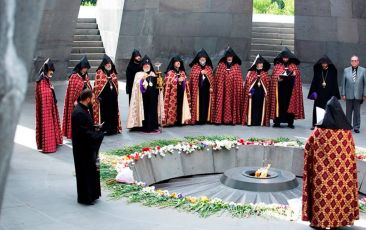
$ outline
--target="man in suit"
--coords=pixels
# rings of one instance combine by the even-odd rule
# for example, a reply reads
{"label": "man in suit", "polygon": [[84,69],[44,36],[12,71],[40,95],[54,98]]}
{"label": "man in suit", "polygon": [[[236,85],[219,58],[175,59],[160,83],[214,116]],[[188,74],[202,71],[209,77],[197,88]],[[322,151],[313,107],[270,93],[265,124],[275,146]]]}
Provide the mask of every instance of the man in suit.
{"label": "man in suit", "polygon": [[346,101],[346,117],[352,125],[352,113],[353,115],[353,126],[355,133],[359,133],[360,125],[360,106],[365,99],[366,101],[366,69],[360,66],[359,65],[359,58],[355,55],[351,57],[351,66],[344,69],[343,79],[342,84],[342,89],[341,93],[342,99]]}

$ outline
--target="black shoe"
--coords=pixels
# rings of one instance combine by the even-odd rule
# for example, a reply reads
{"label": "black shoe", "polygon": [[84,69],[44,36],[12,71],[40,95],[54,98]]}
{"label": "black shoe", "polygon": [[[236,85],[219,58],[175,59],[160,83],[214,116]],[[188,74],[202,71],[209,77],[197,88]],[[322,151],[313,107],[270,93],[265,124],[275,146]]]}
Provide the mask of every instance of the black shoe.
{"label": "black shoe", "polygon": [[294,129],[296,127],[292,124],[289,124],[288,126],[289,128]]}
{"label": "black shoe", "polygon": [[355,129],[354,131],[355,133],[359,133],[361,132],[357,129]]}
{"label": "black shoe", "polygon": [[273,126],[273,128],[281,128],[280,124],[276,123],[274,123]]}
{"label": "black shoe", "polygon": [[315,128],[316,127],[311,127],[310,130],[314,130]]}

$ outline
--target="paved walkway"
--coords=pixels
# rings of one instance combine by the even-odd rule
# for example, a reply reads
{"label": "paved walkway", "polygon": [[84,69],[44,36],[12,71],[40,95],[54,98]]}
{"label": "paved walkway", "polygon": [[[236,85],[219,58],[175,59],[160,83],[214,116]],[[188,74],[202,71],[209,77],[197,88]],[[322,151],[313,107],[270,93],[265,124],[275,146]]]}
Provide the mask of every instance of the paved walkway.
{"label": "paved walkway", "polygon": [[[114,201],[107,197],[105,192],[101,200],[94,205],[88,207],[80,205],[76,202],[76,191],[72,151],[69,144],[62,146],[57,153],[48,155],[42,154],[35,150],[34,123],[34,106],[33,85],[31,85],[24,106],[16,134],[14,152],[0,219],[0,230],[53,230],[66,229],[70,230],[131,229],[221,229],[310,229],[307,223],[298,223],[257,218],[242,219],[232,218],[228,216],[215,216],[205,219],[200,218],[195,215],[170,209],[147,208],[137,204],[128,204],[123,200]],[[120,147],[126,144],[138,143],[154,139],[167,138],[173,138],[196,135],[219,135],[228,134],[243,137],[276,137],[281,136],[293,138],[306,138],[310,133],[312,103],[305,99],[306,120],[295,122],[296,129],[259,128],[236,126],[216,126],[212,125],[171,128],[164,129],[163,133],[158,135],[152,135],[137,133],[130,133],[124,129],[124,134],[106,138],[102,146],[102,151]],[[366,107],[362,106],[362,121],[361,134],[353,135],[358,146],[366,147]],[[63,114],[63,100],[66,86],[65,82],[56,82],[55,86],[58,99],[59,111]],[[127,115],[127,97],[122,89],[120,95],[120,109],[124,126]],[[356,222],[356,226],[351,229],[365,229],[359,226],[366,226],[366,219],[363,215],[361,220]],[[308,87],[304,86],[304,95],[307,95]],[[124,89],[124,84],[119,88]]]}

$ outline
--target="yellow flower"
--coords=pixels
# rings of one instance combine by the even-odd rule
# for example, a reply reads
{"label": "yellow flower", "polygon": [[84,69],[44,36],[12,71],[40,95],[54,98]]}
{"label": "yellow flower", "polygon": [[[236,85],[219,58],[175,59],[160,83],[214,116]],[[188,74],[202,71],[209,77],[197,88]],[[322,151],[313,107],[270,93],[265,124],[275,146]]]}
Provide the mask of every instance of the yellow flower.
{"label": "yellow flower", "polygon": [[186,196],[186,200],[190,202],[191,203],[196,203],[197,202],[197,198],[188,196],[187,198]]}
{"label": "yellow flower", "polygon": [[160,195],[163,195],[165,193],[161,190],[159,189],[155,191]]}
{"label": "yellow flower", "polygon": [[172,198],[177,198],[178,197],[177,193],[173,192],[171,195]]}
{"label": "yellow flower", "polygon": [[203,202],[208,202],[209,200],[210,199],[206,196],[203,196],[199,199]]}

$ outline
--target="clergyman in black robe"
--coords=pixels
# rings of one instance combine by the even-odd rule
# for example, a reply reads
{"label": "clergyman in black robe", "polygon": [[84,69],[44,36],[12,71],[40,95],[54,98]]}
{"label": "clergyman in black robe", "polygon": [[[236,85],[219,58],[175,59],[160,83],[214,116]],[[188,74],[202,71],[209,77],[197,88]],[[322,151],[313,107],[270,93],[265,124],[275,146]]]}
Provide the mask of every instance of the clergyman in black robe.
{"label": "clergyman in black robe", "polygon": [[313,69],[314,73],[313,79],[309,90],[308,99],[314,100],[313,113],[312,126],[312,130],[317,122],[316,111],[316,107],[320,108],[325,109],[327,103],[334,95],[338,99],[340,99],[340,95],[339,90],[337,76],[337,69],[328,56],[325,55],[319,59],[314,65]]}
{"label": "clergyman in black robe", "polygon": [[104,123],[103,129],[107,135],[112,135],[118,133],[122,131],[120,119],[119,115],[118,100],[118,83],[117,72],[114,64],[110,57],[105,54],[101,63],[96,72],[96,75],[94,83],[94,89],[95,103],[93,104],[94,116],[94,123],[97,124]]}
{"label": "clergyman in black robe", "polygon": [[126,70],[126,92],[129,96],[129,102],[130,104],[132,92],[134,80],[135,76],[137,72],[141,71],[141,67],[140,63],[141,59],[141,55],[139,51],[140,50],[134,49],[131,56],[129,63]]}
{"label": "clergyman in black robe", "polygon": [[274,67],[272,73],[270,95],[271,93],[271,119],[273,119],[274,123],[273,127],[281,127],[279,123],[288,123],[288,128],[294,128],[294,119],[304,119],[305,117],[303,101],[302,86],[301,73],[299,67],[300,61],[286,46],[274,60]]}
{"label": "clergyman in black robe", "polygon": [[131,129],[131,131],[143,131],[149,133],[159,133],[158,109],[159,91],[157,88],[157,78],[154,72],[154,69],[150,58],[145,55],[140,64],[140,71],[136,73],[133,86],[131,97],[131,101],[128,113],[127,124],[127,128]]}
{"label": "clergyman in black robe", "polygon": [[101,131],[96,131],[92,117],[89,110],[92,100],[92,94],[91,90],[87,89],[81,93],[79,101],[72,114],[72,140],[74,160],[76,176],[78,198],[78,202],[82,204],[90,205],[101,196],[100,179],[98,154],[101,143],[103,139],[104,135]]}

